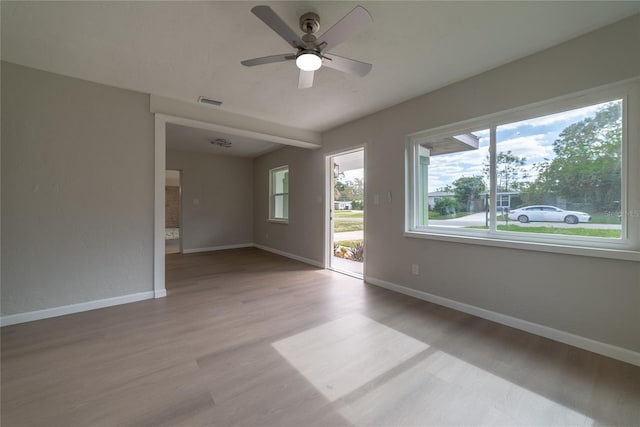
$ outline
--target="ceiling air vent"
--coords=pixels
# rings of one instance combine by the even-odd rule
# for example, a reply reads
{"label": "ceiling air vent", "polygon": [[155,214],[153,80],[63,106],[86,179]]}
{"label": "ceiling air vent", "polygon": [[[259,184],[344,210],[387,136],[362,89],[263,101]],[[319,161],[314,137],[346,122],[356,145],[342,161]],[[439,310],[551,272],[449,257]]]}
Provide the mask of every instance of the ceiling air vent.
{"label": "ceiling air vent", "polygon": [[204,96],[200,96],[198,99],[198,102],[201,103],[209,105],[218,106],[222,105],[222,101],[215,100]]}
{"label": "ceiling air vent", "polygon": [[232,142],[226,139],[222,138],[217,138],[217,139],[209,141],[212,145],[216,145],[224,148],[228,148],[232,147]]}

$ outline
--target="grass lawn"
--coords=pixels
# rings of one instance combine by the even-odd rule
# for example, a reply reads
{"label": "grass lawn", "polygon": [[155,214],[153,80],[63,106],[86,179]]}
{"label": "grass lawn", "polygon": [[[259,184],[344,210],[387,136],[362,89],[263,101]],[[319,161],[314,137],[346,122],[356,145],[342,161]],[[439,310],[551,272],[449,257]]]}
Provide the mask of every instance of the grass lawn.
{"label": "grass lawn", "polygon": [[437,212],[433,211],[429,211],[429,219],[437,219],[442,220],[458,218],[467,216],[471,214],[472,213],[466,212],[457,212],[456,214],[448,215],[441,215]]}
{"label": "grass lawn", "polygon": [[364,230],[364,226],[363,222],[351,221],[346,221],[334,220],[334,232],[337,233],[341,232],[360,231]]}
{"label": "grass lawn", "polygon": [[363,218],[363,211],[338,210],[337,209],[334,213],[335,218]]}
{"label": "grass lawn", "polygon": [[592,223],[603,224],[620,224],[620,220],[618,216],[618,213],[614,212],[613,213],[609,212],[601,212],[592,214]]}
{"label": "grass lawn", "polygon": [[335,244],[339,244],[340,246],[351,247],[349,248],[354,248],[363,243],[363,240],[348,240],[346,241],[339,241],[333,243]]}
{"label": "grass lawn", "polygon": [[[579,228],[557,228],[541,226],[537,227],[523,227],[516,225],[498,225],[497,228],[500,231],[523,232],[553,234],[568,235],[611,238],[619,238],[621,235],[621,230],[613,229],[601,229]],[[479,226],[472,226],[467,228],[486,229],[489,227]]]}
{"label": "grass lawn", "polygon": [[362,231],[364,229],[363,218],[363,211],[337,210],[333,212],[335,217],[334,224],[334,232],[338,233],[339,232]]}

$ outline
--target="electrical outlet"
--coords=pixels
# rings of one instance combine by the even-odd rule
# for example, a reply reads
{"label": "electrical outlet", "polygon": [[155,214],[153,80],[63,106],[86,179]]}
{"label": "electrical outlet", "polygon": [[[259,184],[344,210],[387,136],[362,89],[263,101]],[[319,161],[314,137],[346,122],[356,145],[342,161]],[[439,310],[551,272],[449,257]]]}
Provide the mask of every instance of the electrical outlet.
{"label": "electrical outlet", "polygon": [[412,264],[412,274],[415,275],[419,275],[419,265],[417,264]]}

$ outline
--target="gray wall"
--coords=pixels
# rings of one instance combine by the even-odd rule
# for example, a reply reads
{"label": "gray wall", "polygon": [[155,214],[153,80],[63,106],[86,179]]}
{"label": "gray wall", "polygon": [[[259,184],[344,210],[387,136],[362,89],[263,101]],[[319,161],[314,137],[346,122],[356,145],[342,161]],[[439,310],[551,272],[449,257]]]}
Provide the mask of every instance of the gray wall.
{"label": "gray wall", "polygon": [[53,74],[2,62],[2,157],[2,271],[1,310],[2,316],[152,290],[153,236],[153,208],[153,118],[149,111],[149,96]]}
{"label": "gray wall", "polygon": [[[521,106],[640,75],[640,14],[619,23],[396,106],[324,133],[322,151],[305,151],[289,148],[264,156],[256,161],[256,177],[263,176],[268,168],[288,163],[291,169],[291,225],[266,225],[262,211],[268,197],[268,185],[256,185],[256,242],[318,261],[323,260],[323,242],[322,237],[323,209],[312,200],[324,192],[324,154],[366,143],[366,276],[408,287],[635,351],[640,351],[640,262],[634,262],[490,247],[404,237],[404,139],[406,134]],[[410,275],[413,262],[420,265],[420,276]],[[379,206],[372,203],[375,194],[381,195]],[[390,203],[385,200],[388,191],[393,197]]]}
{"label": "gray wall", "polygon": [[166,158],[167,169],[182,169],[182,224],[183,250],[198,249],[232,245],[249,244],[253,242],[253,159],[168,150]]}
{"label": "gray wall", "polygon": [[[287,147],[254,160],[255,211],[254,216],[254,242],[301,257],[321,262],[323,251],[323,233],[324,189],[323,185],[324,167],[323,159],[319,150],[312,150],[293,147]],[[269,169],[289,164],[289,224],[269,222]]]}

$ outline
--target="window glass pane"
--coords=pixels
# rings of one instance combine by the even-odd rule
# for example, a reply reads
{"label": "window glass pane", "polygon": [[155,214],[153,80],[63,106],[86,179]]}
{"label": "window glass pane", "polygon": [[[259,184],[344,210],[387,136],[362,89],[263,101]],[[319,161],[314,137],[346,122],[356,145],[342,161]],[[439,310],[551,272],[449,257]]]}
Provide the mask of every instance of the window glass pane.
{"label": "window glass pane", "polygon": [[288,200],[289,174],[288,167],[281,167],[276,169],[272,169],[270,172],[271,185],[270,210],[270,218],[279,220],[288,219]]}
{"label": "window glass pane", "polygon": [[489,189],[488,182],[488,168],[484,164],[489,152],[489,130],[481,130],[463,134],[431,139],[416,146],[416,170],[418,197],[417,222],[418,226],[440,226],[461,228],[475,225],[484,226],[488,217],[485,212]]}
{"label": "window glass pane", "polygon": [[279,219],[288,219],[288,194],[283,195],[275,195],[273,203],[274,211],[274,218]]}
{"label": "window glass pane", "polygon": [[[496,130],[496,178],[497,198],[502,201],[498,208],[498,231],[513,231],[535,233],[586,236],[608,238],[621,238],[620,212],[622,196],[621,186],[622,150],[622,100],[617,100],[587,107],[499,126]],[[503,197],[510,198],[509,208],[505,210]]]}
{"label": "window glass pane", "polygon": [[275,194],[284,193],[288,193],[288,169],[281,169],[273,172],[273,193]]}

